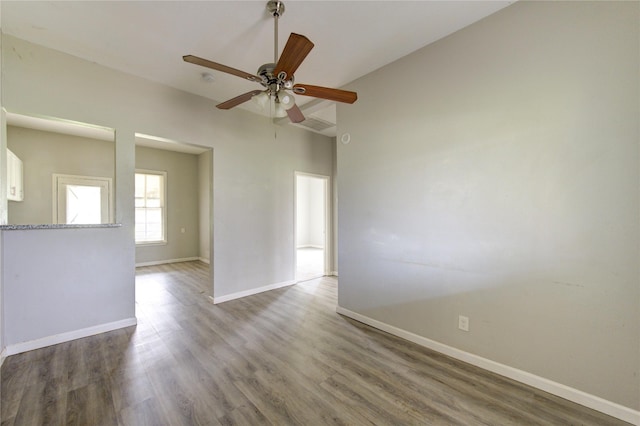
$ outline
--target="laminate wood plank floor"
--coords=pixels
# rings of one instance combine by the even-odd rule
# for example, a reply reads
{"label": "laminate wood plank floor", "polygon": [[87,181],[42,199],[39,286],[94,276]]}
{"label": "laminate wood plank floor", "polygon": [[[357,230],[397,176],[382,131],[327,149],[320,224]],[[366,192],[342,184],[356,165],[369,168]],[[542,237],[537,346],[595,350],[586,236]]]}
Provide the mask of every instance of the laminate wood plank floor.
{"label": "laminate wood plank floor", "polygon": [[453,359],[336,314],[337,280],[327,277],[213,306],[209,299],[208,266],[198,261],[139,268],[136,281],[136,313],[139,325],[8,357],[1,368],[1,425],[313,425],[338,424],[349,425],[621,425],[626,423],[554,396]]}
{"label": "laminate wood plank floor", "polygon": [[325,251],[321,248],[304,247],[302,248],[297,248],[296,253],[296,279],[298,282],[305,281],[323,276],[325,271],[324,262]]}

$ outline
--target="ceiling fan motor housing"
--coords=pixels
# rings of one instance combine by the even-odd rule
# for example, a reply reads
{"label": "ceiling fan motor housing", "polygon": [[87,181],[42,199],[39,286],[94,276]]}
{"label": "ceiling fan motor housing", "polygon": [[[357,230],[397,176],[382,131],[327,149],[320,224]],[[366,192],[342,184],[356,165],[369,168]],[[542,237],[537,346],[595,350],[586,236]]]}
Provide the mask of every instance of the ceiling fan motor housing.
{"label": "ceiling fan motor housing", "polygon": [[283,89],[292,89],[294,84],[294,79],[293,75],[289,80],[286,80],[287,76],[285,72],[281,72],[275,77],[274,72],[276,65],[275,63],[267,63],[259,67],[257,74],[262,79],[261,84],[268,89],[270,95],[274,95]]}

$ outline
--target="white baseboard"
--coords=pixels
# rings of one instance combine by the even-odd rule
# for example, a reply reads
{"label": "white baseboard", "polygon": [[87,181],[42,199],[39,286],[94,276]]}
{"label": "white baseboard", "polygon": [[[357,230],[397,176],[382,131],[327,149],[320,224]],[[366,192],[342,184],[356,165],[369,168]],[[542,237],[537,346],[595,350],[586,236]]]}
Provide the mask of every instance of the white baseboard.
{"label": "white baseboard", "polygon": [[210,264],[210,260],[207,258],[199,257],[198,260],[204,263],[209,264]]}
{"label": "white baseboard", "polygon": [[296,247],[297,249],[310,248],[324,249],[324,246],[322,245],[316,245],[310,244],[308,245],[300,245]]}
{"label": "white baseboard", "polygon": [[213,297],[209,296],[215,305],[216,304],[221,303],[232,300],[257,294],[260,293],[292,285],[298,282],[294,280],[290,280],[292,281],[287,281],[273,284],[257,288],[234,293],[227,295],[217,297]]}
{"label": "white baseboard", "polygon": [[3,348],[0,352],[0,367],[1,367],[6,357],[6,348]]}
{"label": "white baseboard", "polygon": [[54,335],[34,340],[19,343],[7,346],[4,351],[6,352],[5,356],[9,356],[69,341],[78,339],[135,325],[137,324],[137,319],[135,317],[90,327],[82,329]]}
{"label": "white baseboard", "polygon": [[185,262],[192,261],[202,260],[201,258],[197,257],[186,257],[188,258],[171,259],[155,261],[144,262],[136,263],[135,266],[137,267],[148,266],[152,266],[166,264]]}
{"label": "white baseboard", "polygon": [[335,312],[396,336],[481,368],[490,371],[587,407],[617,418],[635,425],[640,425],[640,412],[624,406],[530,373],[491,360],[435,341],[338,306]]}

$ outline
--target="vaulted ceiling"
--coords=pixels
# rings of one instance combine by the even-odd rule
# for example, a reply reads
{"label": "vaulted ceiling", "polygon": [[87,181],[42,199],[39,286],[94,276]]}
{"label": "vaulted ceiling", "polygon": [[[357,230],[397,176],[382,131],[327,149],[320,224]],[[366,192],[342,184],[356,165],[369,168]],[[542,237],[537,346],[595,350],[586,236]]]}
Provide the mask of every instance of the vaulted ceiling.
{"label": "vaulted ceiling", "polygon": [[[266,7],[266,1],[4,1],[0,3],[2,32],[118,70],[212,99],[212,108],[219,102],[261,87],[256,83],[184,62],[181,56],[192,54],[254,74],[260,65],[273,61],[274,47],[274,22]],[[285,12],[279,21],[279,51],[283,48],[291,31],[305,35],[316,45],[296,72],[296,82],[338,88],[350,82],[508,6],[514,1],[296,1],[285,1]],[[335,123],[335,108],[331,102],[309,103],[313,98],[297,96],[296,100],[307,116],[319,122]],[[260,114],[254,102],[246,102],[240,107]],[[335,126],[318,132],[329,135],[335,134]],[[204,72],[210,72],[214,81],[207,81],[201,77]],[[391,80],[388,84],[403,84]]]}

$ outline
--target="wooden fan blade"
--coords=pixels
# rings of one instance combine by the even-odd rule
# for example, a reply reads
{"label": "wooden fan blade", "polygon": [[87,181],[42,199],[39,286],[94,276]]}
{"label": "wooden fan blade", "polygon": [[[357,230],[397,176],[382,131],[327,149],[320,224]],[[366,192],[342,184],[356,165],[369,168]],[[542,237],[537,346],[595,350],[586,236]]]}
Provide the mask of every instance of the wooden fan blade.
{"label": "wooden fan blade", "polygon": [[251,81],[260,82],[261,78],[255,75],[230,67],[192,55],[186,55],[182,57],[184,61],[216,70],[237,76]]}
{"label": "wooden fan blade", "polygon": [[323,99],[352,104],[357,100],[357,93],[355,92],[343,90],[303,84],[296,84],[293,88],[294,93],[306,96],[310,96]]}
{"label": "wooden fan blade", "polygon": [[292,32],[275,67],[274,76],[278,76],[279,73],[283,71],[286,73],[286,79],[290,79],[311,50],[315,45],[306,37]]}
{"label": "wooden fan blade", "polygon": [[302,112],[298,106],[294,104],[292,108],[288,109],[287,112],[289,118],[292,123],[299,123],[305,120],[305,118]]}
{"label": "wooden fan blade", "polygon": [[230,109],[245,102],[249,100],[254,96],[262,92],[262,90],[255,90],[248,92],[238,96],[215,106],[220,109],[226,109],[224,110]]}

